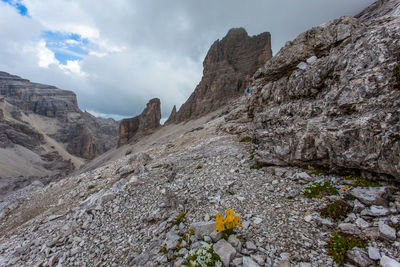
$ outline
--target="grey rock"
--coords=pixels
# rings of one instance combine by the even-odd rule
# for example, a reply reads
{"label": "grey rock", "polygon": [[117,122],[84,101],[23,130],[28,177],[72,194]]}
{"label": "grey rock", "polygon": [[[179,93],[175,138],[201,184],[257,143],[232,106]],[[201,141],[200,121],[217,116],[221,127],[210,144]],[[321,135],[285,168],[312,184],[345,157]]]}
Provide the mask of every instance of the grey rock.
{"label": "grey rock", "polygon": [[166,249],[169,250],[175,249],[178,243],[178,241],[180,238],[180,236],[176,234],[173,230],[172,230],[167,233],[166,238],[165,245],[166,243]]}
{"label": "grey rock", "polygon": [[258,267],[261,265],[259,265],[249,257],[243,257],[243,267]]}
{"label": "grey rock", "polygon": [[240,258],[236,258],[232,260],[231,265],[231,266],[236,267],[242,266],[243,262],[243,260],[241,256]]}
{"label": "grey rock", "polygon": [[357,247],[355,247],[346,253],[349,260],[358,266],[362,267],[366,267],[373,266],[374,264],[374,263],[363,250]]}
{"label": "grey rock", "polygon": [[368,228],[371,225],[368,222],[361,218],[357,218],[357,221],[356,219],[355,223],[359,228],[364,229]]}
{"label": "grey rock", "polygon": [[[375,173],[386,174],[398,180],[400,176],[400,166],[396,164],[400,159],[400,145],[395,137],[389,137],[391,132],[396,132],[400,124],[400,114],[394,112],[400,98],[400,91],[396,90],[398,84],[393,77],[393,69],[398,63],[396,51],[400,51],[400,45],[397,39],[399,17],[392,12],[390,26],[386,25],[386,12],[390,12],[389,6],[397,10],[393,1],[385,1],[385,8],[375,12],[368,17],[357,18],[349,16],[344,16],[313,28],[297,36],[294,40],[287,42],[274,57],[255,73],[252,93],[246,102],[247,114],[252,123],[254,137],[257,141],[257,148],[255,154],[258,163],[264,165],[287,166],[293,165],[302,166],[315,164],[333,170],[356,169],[366,173]],[[317,56],[318,60],[303,69],[296,68],[300,62],[304,62],[312,56]],[[397,99],[395,104],[390,103],[384,99]],[[369,67],[360,72],[360,65]],[[380,72],[379,78],[370,80]],[[383,155],[380,151],[391,151]],[[385,140],[383,147],[381,140]]]}
{"label": "grey rock", "polygon": [[230,261],[234,258],[236,254],[236,250],[232,247],[232,245],[223,239],[221,239],[215,244],[214,245],[214,252],[220,257],[222,262],[223,262],[224,266],[229,266]]}
{"label": "grey rock", "polygon": [[210,236],[204,236],[204,241],[207,242],[211,242],[212,240]]}
{"label": "grey rock", "polygon": [[299,267],[311,267],[312,266],[311,263],[307,262],[301,262],[300,264],[299,262]]}
{"label": "grey rock", "polygon": [[371,258],[373,260],[380,260],[381,258],[381,256],[378,248],[370,246],[368,248],[368,252],[369,258]]}
{"label": "grey rock", "polygon": [[379,222],[378,228],[379,230],[379,234],[381,238],[389,240],[396,240],[396,233],[395,229],[394,229],[388,225],[383,222]]}
{"label": "grey rock", "polygon": [[241,241],[238,239],[236,235],[231,235],[228,237],[228,241],[233,247],[238,248],[240,249],[241,245]]}
{"label": "grey rock", "polygon": [[222,232],[214,230],[210,235],[211,238],[214,243],[215,243],[221,239],[222,237]]}
{"label": "grey rock", "polygon": [[363,210],[361,213],[361,215],[373,216],[374,217],[385,216],[390,214],[390,210],[382,206],[378,206],[372,205],[372,206],[368,208]]}
{"label": "grey rock", "polygon": [[195,237],[198,239],[203,239],[204,236],[210,236],[213,231],[215,231],[216,227],[216,223],[214,222],[195,222],[197,223],[192,223],[190,226],[191,229],[192,227],[195,233]]}
{"label": "grey rock", "polygon": [[361,233],[360,229],[355,225],[350,223],[342,223],[338,225],[338,227],[342,232],[354,235],[360,235]]}
{"label": "grey rock", "polygon": [[365,206],[357,199],[353,201],[355,202],[354,203],[353,212],[358,213],[362,211],[364,208],[365,210]]}
{"label": "grey rock", "polygon": [[400,267],[400,263],[393,259],[385,255],[383,255],[380,261],[381,266],[384,267]]}
{"label": "grey rock", "polygon": [[387,205],[388,201],[388,197],[390,196],[390,192],[387,187],[370,187],[366,188],[360,187],[355,187],[351,192],[351,194],[364,204],[369,206],[372,205]]}
{"label": "grey rock", "polygon": [[252,242],[250,241],[246,241],[246,248],[249,250],[257,250],[257,246]]}

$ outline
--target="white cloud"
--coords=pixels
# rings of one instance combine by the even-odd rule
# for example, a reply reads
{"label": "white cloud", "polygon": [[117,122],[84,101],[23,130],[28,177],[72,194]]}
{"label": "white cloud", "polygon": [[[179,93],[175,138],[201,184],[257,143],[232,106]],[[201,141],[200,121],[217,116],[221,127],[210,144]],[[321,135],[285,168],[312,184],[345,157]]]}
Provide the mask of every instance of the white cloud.
{"label": "white cloud", "polygon": [[80,61],[78,60],[67,60],[67,64],[65,65],[59,64],[59,67],[67,73],[69,74],[70,73],[77,75],[81,77],[85,77],[90,76],[86,73],[81,71]]}
{"label": "white cloud", "polygon": [[46,42],[43,40],[42,40],[38,43],[37,48],[38,62],[38,66],[43,68],[47,68],[50,66],[48,65],[54,64],[58,65],[59,63],[56,59],[54,54],[51,50],[46,47]]}

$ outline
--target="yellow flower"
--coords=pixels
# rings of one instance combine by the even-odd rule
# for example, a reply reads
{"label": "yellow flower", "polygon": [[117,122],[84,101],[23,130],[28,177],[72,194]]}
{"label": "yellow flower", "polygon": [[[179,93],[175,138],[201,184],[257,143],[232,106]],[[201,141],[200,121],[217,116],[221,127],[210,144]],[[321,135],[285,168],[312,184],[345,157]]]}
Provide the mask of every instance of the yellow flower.
{"label": "yellow flower", "polygon": [[225,223],[225,218],[219,213],[217,213],[216,216],[216,231],[224,231],[225,229],[224,225]]}
{"label": "yellow flower", "polygon": [[349,185],[347,185],[343,187],[340,189],[345,190],[349,188]]}
{"label": "yellow flower", "polygon": [[242,224],[240,224],[240,216],[236,215],[234,215],[234,210],[228,209],[225,212],[226,218],[224,217],[219,213],[216,214],[216,231],[225,231],[225,227],[228,230],[233,229],[237,226],[242,226]]}
{"label": "yellow flower", "polygon": [[238,215],[235,215],[234,218],[234,224],[238,226],[242,226],[242,224],[240,222],[240,218],[242,218]]}

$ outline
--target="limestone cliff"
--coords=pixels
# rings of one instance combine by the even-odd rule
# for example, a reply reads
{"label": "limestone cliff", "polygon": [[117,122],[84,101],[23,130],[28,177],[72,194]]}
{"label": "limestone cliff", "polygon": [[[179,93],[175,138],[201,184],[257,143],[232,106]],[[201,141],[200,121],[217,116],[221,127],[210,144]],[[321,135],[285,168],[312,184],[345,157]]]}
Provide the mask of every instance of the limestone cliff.
{"label": "limestone cliff", "polygon": [[270,34],[266,32],[250,38],[244,28],[237,28],[231,29],[223,39],[215,41],[208,52],[203,64],[204,69],[202,79],[189,98],[181,107],[175,115],[175,119],[169,118],[168,123],[173,122],[177,123],[200,116],[213,111],[230,102],[231,100],[243,95],[246,88],[250,83],[250,79],[254,72],[266,62],[272,56],[271,45],[270,43],[271,39]]}
{"label": "limestone cliff", "polygon": [[160,101],[157,97],[148,102],[146,107],[143,112],[139,115],[133,118],[125,119],[120,122],[119,129],[119,136],[118,147],[128,143],[133,140],[150,133],[161,126],[160,124],[161,114]]}
{"label": "limestone cliff", "polygon": [[323,167],[339,173],[355,172],[371,178],[382,177],[400,179],[400,93],[398,86],[400,55],[400,2],[394,1],[378,1],[366,11],[355,17],[344,16],[306,31],[288,43],[255,74],[251,97],[247,101],[248,118],[251,122],[250,127],[256,147],[256,158],[262,165],[289,165]]}

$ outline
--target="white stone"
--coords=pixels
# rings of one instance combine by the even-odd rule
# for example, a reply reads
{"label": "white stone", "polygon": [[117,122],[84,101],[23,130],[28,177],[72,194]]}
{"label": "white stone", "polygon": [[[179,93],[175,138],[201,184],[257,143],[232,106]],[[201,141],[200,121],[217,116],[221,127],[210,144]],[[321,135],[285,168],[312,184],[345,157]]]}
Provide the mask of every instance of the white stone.
{"label": "white stone", "polygon": [[381,266],[384,267],[400,267],[400,263],[393,259],[388,257],[385,255],[383,256],[382,257],[380,261]]}
{"label": "white stone", "polygon": [[298,68],[302,70],[305,70],[307,67],[307,63],[305,62],[301,62],[297,65],[297,69]]}
{"label": "white stone", "polygon": [[257,225],[260,224],[263,220],[261,218],[257,217],[255,218],[254,218],[253,222],[255,222],[253,223]]}
{"label": "white stone", "polygon": [[314,62],[318,59],[316,56],[312,56],[305,61],[309,64],[310,64]]}
{"label": "white stone", "polygon": [[373,247],[369,246],[371,247],[368,247],[368,252],[369,258],[374,259],[372,260],[377,260],[381,259],[381,256],[378,248]]}

